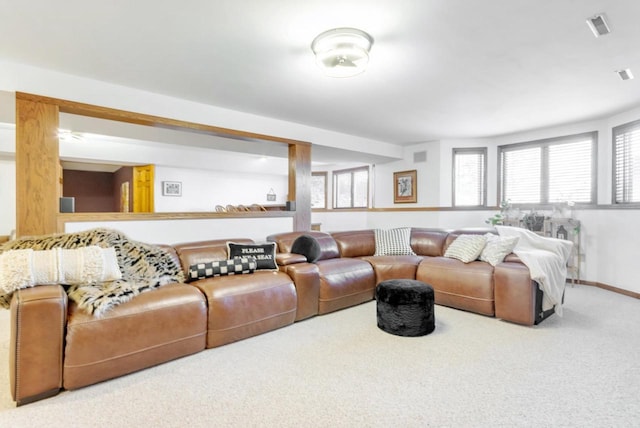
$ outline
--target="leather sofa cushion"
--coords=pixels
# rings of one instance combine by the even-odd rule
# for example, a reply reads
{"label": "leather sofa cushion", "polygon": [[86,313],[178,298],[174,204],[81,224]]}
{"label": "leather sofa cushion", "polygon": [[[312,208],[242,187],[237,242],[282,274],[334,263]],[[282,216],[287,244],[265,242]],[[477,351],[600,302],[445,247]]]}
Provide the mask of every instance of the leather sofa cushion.
{"label": "leather sofa cushion", "polygon": [[208,305],[207,348],[219,346],[253,336],[288,325],[293,323],[296,315],[297,298],[295,288],[291,279],[286,273],[262,270],[249,275],[215,277],[191,282],[190,286],[197,287],[207,297]]}
{"label": "leather sofa cushion", "polygon": [[431,285],[435,292],[435,300],[437,304],[453,307],[487,315],[494,316],[494,281],[493,277],[494,269],[490,264],[478,261],[464,263],[456,259],[442,257],[424,258],[418,267],[416,274],[416,279]]}
{"label": "leather sofa cushion", "polygon": [[375,275],[372,266],[364,260],[348,258],[337,258],[317,262],[320,279],[319,304],[319,313],[321,314],[351,306],[373,299],[376,284],[375,279]]}
{"label": "leather sofa cushion", "polygon": [[373,266],[376,276],[376,285],[383,281],[393,279],[415,279],[418,266],[423,259],[423,257],[414,255],[405,255],[401,256],[374,256],[362,257],[362,259],[368,262]]}
{"label": "leather sofa cushion", "polygon": [[432,256],[430,257],[441,256],[444,254],[445,243],[448,235],[447,231],[442,229],[424,228],[412,228],[411,237],[411,246],[416,254],[422,256]]}
{"label": "leather sofa cushion", "polygon": [[171,284],[140,294],[130,301],[117,306],[108,312],[100,319],[81,311],[73,302],[69,306],[63,374],[63,386],[67,389],[74,389],[119,376],[203,350],[205,346],[207,313],[204,296],[196,289],[184,284]]}
{"label": "leather sofa cushion", "polygon": [[373,256],[376,250],[375,233],[373,229],[363,230],[339,232],[331,233],[337,244],[341,257],[354,257]]}

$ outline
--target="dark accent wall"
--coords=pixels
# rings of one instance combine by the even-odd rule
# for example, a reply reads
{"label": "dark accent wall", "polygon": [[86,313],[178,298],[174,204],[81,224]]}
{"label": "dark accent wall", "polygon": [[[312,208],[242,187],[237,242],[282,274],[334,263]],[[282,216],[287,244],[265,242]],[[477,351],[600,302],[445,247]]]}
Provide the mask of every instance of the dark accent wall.
{"label": "dark accent wall", "polygon": [[113,190],[114,200],[113,211],[118,212],[122,211],[120,204],[121,198],[122,197],[121,192],[122,184],[129,181],[129,197],[128,204],[129,208],[128,211],[123,211],[124,212],[132,212],[133,183],[133,167],[122,167],[115,172],[114,173],[114,181]]}
{"label": "dark accent wall", "polygon": [[113,212],[116,205],[114,193],[114,173],[70,170],[63,170],[63,197],[75,197],[75,212]]}

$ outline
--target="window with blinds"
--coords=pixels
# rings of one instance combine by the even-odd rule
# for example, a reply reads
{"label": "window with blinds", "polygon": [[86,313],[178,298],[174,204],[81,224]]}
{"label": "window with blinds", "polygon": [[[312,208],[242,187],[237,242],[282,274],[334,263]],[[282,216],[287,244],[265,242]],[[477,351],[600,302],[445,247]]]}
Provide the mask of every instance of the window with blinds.
{"label": "window with blinds", "polygon": [[613,204],[621,204],[640,203],[640,120],[613,128]]}
{"label": "window with blinds", "polygon": [[336,171],[333,172],[334,194],[334,208],[366,208],[368,204],[369,172],[368,166],[359,168]]}
{"label": "window with blinds", "polygon": [[596,156],[597,132],[582,134],[502,146],[498,147],[500,162],[500,192],[501,200],[508,200],[517,204],[537,204],[542,205],[569,202],[589,204],[596,202]]}
{"label": "window with blinds", "polygon": [[453,148],[453,197],[452,195],[453,206],[461,207],[464,206],[486,206],[486,170],[487,148]]}

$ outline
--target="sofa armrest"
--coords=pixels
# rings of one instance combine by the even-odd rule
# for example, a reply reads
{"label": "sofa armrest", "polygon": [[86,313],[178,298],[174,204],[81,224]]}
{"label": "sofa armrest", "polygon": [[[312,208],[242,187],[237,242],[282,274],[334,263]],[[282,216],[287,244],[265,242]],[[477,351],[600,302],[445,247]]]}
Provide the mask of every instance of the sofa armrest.
{"label": "sofa armrest", "polygon": [[304,255],[293,253],[276,253],[276,261],[277,265],[281,267],[293,264],[302,263],[306,263],[307,259]]}
{"label": "sofa armrest", "polygon": [[19,405],[39,400],[57,394],[62,387],[64,339],[67,316],[67,295],[60,285],[42,285],[13,292],[10,309],[11,313],[10,362],[10,386],[13,399]]}
{"label": "sofa armrest", "polygon": [[318,314],[318,310],[320,290],[320,277],[319,270],[317,265],[305,262],[287,265],[281,268],[293,281],[296,289],[297,299],[297,309],[295,321],[299,321],[314,316]]}
{"label": "sofa armrest", "polygon": [[523,263],[505,262],[497,265],[494,270],[495,316],[504,320],[525,325],[534,325],[536,316],[535,310],[536,292],[537,284],[531,280],[529,269]]}

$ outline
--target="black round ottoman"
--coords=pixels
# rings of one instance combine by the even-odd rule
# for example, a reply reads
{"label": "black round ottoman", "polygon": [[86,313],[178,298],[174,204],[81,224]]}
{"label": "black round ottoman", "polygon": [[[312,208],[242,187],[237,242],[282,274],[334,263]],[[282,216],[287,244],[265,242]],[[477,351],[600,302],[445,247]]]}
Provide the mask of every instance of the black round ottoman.
{"label": "black round ottoman", "polygon": [[395,279],[380,282],[376,288],[375,296],[377,303],[377,325],[382,330],[395,335],[404,336],[422,336],[431,333],[435,328],[434,301],[434,292],[432,287],[424,282],[408,279]]}

